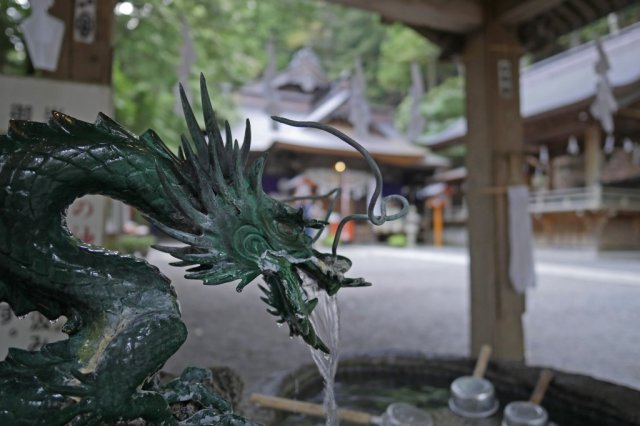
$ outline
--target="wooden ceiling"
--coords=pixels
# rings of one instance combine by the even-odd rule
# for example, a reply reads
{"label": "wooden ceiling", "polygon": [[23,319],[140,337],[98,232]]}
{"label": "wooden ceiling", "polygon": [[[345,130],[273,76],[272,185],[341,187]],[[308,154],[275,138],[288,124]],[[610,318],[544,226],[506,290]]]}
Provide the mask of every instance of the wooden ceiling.
{"label": "wooden ceiling", "polygon": [[[501,1],[485,1],[495,9],[491,12],[507,25],[514,27],[524,49],[528,51],[537,51],[554,42],[558,37],[580,28],[602,17],[636,3],[638,0],[503,0]],[[449,57],[461,52],[467,35],[482,25],[484,18],[480,0],[327,0],[331,2],[379,13],[386,22],[399,22],[411,27],[441,47],[443,57]]]}

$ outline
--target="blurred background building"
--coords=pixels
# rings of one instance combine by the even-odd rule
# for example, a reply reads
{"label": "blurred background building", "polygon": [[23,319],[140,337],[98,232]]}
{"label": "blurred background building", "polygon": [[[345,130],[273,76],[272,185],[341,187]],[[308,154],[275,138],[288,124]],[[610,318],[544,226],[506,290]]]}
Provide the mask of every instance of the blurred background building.
{"label": "blurred background building", "polygon": [[[589,41],[525,67],[520,77],[522,114],[524,121],[525,151],[528,183],[531,189],[530,211],[534,220],[537,242],[549,246],[589,246],[601,249],[636,249],[640,247],[640,145],[636,142],[640,135],[640,69],[637,58],[640,54],[640,26],[636,24],[621,30],[617,29],[599,41]],[[446,222],[450,225],[450,238],[459,240],[466,218],[466,203],[463,195],[466,169],[461,166],[432,176],[432,181],[445,183],[452,188],[452,195],[445,211]],[[441,132],[424,138],[420,142],[437,152],[466,144],[466,119],[459,119]],[[614,125],[609,136],[604,132],[599,121],[590,112],[593,105],[598,103],[598,82],[606,77],[609,94],[615,102],[615,110],[611,112]],[[596,67],[600,62],[608,65],[604,73],[599,74]]]}

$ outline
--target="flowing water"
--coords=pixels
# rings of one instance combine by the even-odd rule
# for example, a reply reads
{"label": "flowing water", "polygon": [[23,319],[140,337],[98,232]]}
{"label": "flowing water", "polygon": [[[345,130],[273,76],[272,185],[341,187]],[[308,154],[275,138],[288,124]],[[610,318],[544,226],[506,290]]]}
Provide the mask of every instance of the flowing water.
{"label": "flowing water", "polygon": [[318,298],[318,304],[310,316],[310,320],[317,334],[327,346],[332,354],[328,355],[321,351],[310,348],[311,355],[324,381],[324,393],[323,404],[327,415],[326,422],[326,426],[339,426],[339,420],[337,413],[338,406],[336,402],[334,386],[339,356],[339,336],[340,332],[339,319],[339,310],[338,306],[337,295],[330,296],[323,290],[321,290],[313,280],[305,279],[305,286],[309,299]]}
{"label": "flowing water", "polygon": [[[383,414],[391,404],[399,402],[408,403],[431,413],[436,426],[499,426],[499,422],[489,423],[480,423],[476,420],[467,421],[450,413],[448,409],[449,390],[445,388],[438,388],[422,384],[404,384],[391,377],[384,379],[377,377],[366,378],[360,377],[356,379],[352,377],[342,381],[337,381],[335,385],[335,396],[339,406],[364,412],[379,416]],[[314,417],[291,413],[278,420],[277,426],[324,426]],[[310,389],[299,389],[307,396],[306,401],[318,403],[322,401],[323,395],[319,393],[307,393]],[[356,424],[346,421],[342,421],[341,425],[357,426]]]}

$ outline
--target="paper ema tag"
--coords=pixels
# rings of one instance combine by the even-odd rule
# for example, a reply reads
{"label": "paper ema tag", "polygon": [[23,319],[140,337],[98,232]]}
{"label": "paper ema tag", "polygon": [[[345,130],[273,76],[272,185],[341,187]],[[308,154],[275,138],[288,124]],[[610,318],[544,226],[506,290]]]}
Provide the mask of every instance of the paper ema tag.
{"label": "paper ema tag", "polygon": [[513,94],[513,85],[512,70],[511,61],[507,59],[501,59],[497,61],[498,85],[499,93],[502,98],[508,99],[512,98]]}
{"label": "paper ema tag", "polygon": [[79,0],[75,2],[74,25],[74,41],[89,44],[94,43],[96,35],[97,19],[96,21],[97,11],[97,0]]}

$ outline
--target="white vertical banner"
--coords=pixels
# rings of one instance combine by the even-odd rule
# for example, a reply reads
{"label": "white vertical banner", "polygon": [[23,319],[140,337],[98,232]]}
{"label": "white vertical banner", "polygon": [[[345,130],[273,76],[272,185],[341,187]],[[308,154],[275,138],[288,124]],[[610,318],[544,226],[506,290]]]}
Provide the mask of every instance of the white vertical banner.
{"label": "white vertical banner", "polygon": [[96,119],[99,111],[113,117],[113,105],[111,88],[105,85],[77,83],[39,78],[0,75],[0,135],[8,130],[9,119],[14,119],[46,122],[49,118],[52,111],[58,111],[84,121],[92,122]]}
{"label": "white vertical banner", "polygon": [[534,266],[533,241],[533,233],[531,220],[531,216],[529,212],[529,191],[527,186],[523,185],[515,185],[508,188],[509,229],[510,259],[509,260],[509,275],[514,289],[520,294],[524,293],[527,289],[535,287],[536,283],[536,276]]}
{"label": "white vertical banner", "polygon": [[99,245],[103,244],[104,240],[106,200],[104,197],[95,195],[89,195],[76,199],[67,210],[67,225],[69,229],[76,237],[89,244],[95,245]]}
{"label": "white vertical banner", "polygon": [[45,344],[66,339],[66,335],[60,331],[65,322],[64,317],[56,321],[50,321],[40,313],[34,312],[24,317],[17,317],[6,303],[0,303],[0,359],[4,359],[8,352],[8,348],[15,347],[32,351],[37,350]]}

